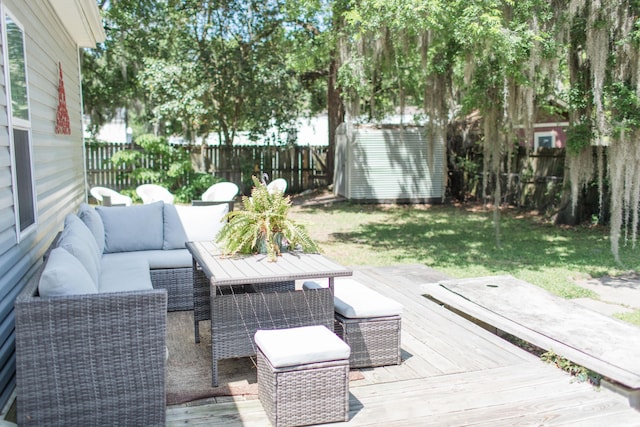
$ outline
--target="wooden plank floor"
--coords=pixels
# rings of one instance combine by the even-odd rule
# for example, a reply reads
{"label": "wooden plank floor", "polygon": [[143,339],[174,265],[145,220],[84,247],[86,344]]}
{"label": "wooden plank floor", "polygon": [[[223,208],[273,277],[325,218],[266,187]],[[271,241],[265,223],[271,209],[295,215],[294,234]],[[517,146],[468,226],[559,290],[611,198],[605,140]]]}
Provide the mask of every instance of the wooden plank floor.
{"label": "wooden plank floor", "polygon": [[[403,363],[397,366],[361,370],[364,379],[350,382],[350,419],[347,423],[323,424],[329,426],[505,426],[534,425],[557,426],[640,426],[640,412],[630,408],[626,398],[607,390],[595,390],[589,384],[573,382],[570,376],[542,362],[536,357],[434,303],[421,295],[420,284],[438,282],[446,277],[424,266],[411,265],[376,268],[357,268],[354,277],[379,292],[404,304],[402,339]],[[258,399],[222,398],[216,400],[169,407],[167,411],[167,425],[264,426],[270,425]]]}
{"label": "wooden plank floor", "polygon": [[627,387],[636,394],[640,392],[640,329],[636,326],[591,310],[566,299],[555,296],[536,286],[511,276],[492,276],[486,277],[441,281],[439,285],[430,284],[423,286],[423,291],[434,299],[503,331],[523,339],[541,348],[551,350],[555,353]]}

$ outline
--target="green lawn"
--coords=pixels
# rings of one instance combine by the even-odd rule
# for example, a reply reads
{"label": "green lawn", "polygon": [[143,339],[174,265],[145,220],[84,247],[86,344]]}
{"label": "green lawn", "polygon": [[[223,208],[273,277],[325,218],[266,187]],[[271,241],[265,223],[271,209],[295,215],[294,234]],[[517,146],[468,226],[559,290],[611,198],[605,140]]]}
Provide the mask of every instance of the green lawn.
{"label": "green lawn", "polygon": [[572,277],[613,275],[636,269],[640,266],[640,250],[622,246],[620,252],[625,268],[616,264],[611,254],[607,227],[558,227],[539,218],[514,211],[504,211],[501,222],[501,246],[497,246],[492,212],[478,208],[435,205],[431,207],[417,206],[385,206],[342,202],[331,205],[307,207],[297,206],[293,208],[293,218],[303,223],[322,248],[324,254],[348,266],[368,265],[375,266],[409,263],[421,263],[457,278],[509,274],[537,285],[557,295],[568,298],[596,296],[571,282]]}

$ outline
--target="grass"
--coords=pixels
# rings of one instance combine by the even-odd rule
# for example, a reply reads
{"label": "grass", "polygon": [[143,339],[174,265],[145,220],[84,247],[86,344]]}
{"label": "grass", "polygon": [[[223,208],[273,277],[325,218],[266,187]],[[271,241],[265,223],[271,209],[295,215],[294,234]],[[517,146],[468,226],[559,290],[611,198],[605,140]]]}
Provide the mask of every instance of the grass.
{"label": "grass", "polygon": [[[310,234],[320,246],[324,254],[349,266],[367,265],[376,266],[417,263],[426,265],[456,278],[508,274],[539,286],[564,298],[597,297],[594,293],[575,284],[572,279],[620,274],[631,269],[636,271],[640,265],[640,252],[629,247],[620,248],[621,258],[627,267],[617,265],[611,254],[607,227],[596,226],[558,227],[538,217],[513,210],[502,211],[500,246],[496,244],[496,234],[490,210],[469,206],[436,205],[428,206],[358,204],[346,202],[323,206],[295,206],[292,212],[294,219],[305,224]],[[640,321],[636,312],[634,320]]]}

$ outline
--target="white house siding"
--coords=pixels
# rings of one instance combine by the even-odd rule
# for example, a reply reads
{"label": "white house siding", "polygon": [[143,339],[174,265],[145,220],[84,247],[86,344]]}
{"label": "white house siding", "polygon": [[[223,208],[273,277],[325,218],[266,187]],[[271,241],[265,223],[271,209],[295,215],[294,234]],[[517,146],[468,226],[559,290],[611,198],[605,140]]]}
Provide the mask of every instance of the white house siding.
{"label": "white house siding", "polygon": [[[66,214],[74,211],[85,198],[80,85],[78,71],[78,47],[65,30],[48,1],[0,0],[0,4],[7,8],[24,29],[30,109],[32,152],[37,212],[37,226],[35,231],[25,236],[17,243],[11,180],[8,121],[6,105],[7,101],[3,63],[1,68],[0,91],[0,406],[4,406],[14,389],[15,381],[13,304],[16,296],[41,262],[43,254],[61,227]],[[55,135],[55,126],[58,98],[59,62],[62,66],[67,108],[70,117],[71,135]]]}

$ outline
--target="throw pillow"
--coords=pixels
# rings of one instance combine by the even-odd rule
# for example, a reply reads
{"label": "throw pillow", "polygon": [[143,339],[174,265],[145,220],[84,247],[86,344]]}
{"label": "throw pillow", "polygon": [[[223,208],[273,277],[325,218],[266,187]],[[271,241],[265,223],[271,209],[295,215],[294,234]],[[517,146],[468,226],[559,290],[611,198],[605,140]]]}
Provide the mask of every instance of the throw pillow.
{"label": "throw pillow", "polygon": [[102,255],[98,248],[93,235],[84,223],[74,214],[69,214],[65,217],[64,228],[59,238],[57,246],[63,248],[72,255],[76,257],[84,267],[96,285],[99,281],[101,258]]}
{"label": "throw pillow", "polygon": [[224,218],[228,211],[228,204],[224,203],[219,205],[191,206],[176,206],[177,212],[187,237],[187,241],[215,241],[218,234],[224,225]]}
{"label": "throw pillow", "polygon": [[40,296],[44,297],[65,295],[88,294],[93,294],[98,293],[98,289],[96,285],[92,280],[89,274],[77,258],[62,248],[54,248],[50,253],[39,281],[38,290]]}
{"label": "throw pillow", "polygon": [[188,239],[186,233],[174,204],[164,204],[164,233],[163,250],[178,249],[185,249],[185,243]]}
{"label": "throw pillow", "polygon": [[101,217],[97,211],[89,205],[83,202],[80,206],[78,213],[78,217],[82,220],[92,233],[96,241],[100,253],[104,252],[105,239],[104,234],[104,226]]}
{"label": "throw pillow", "polygon": [[105,253],[151,250],[160,250],[163,246],[163,202],[159,201],[151,204],[130,206],[104,207],[100,206],[95,207],[102,219],[105,231]]}

